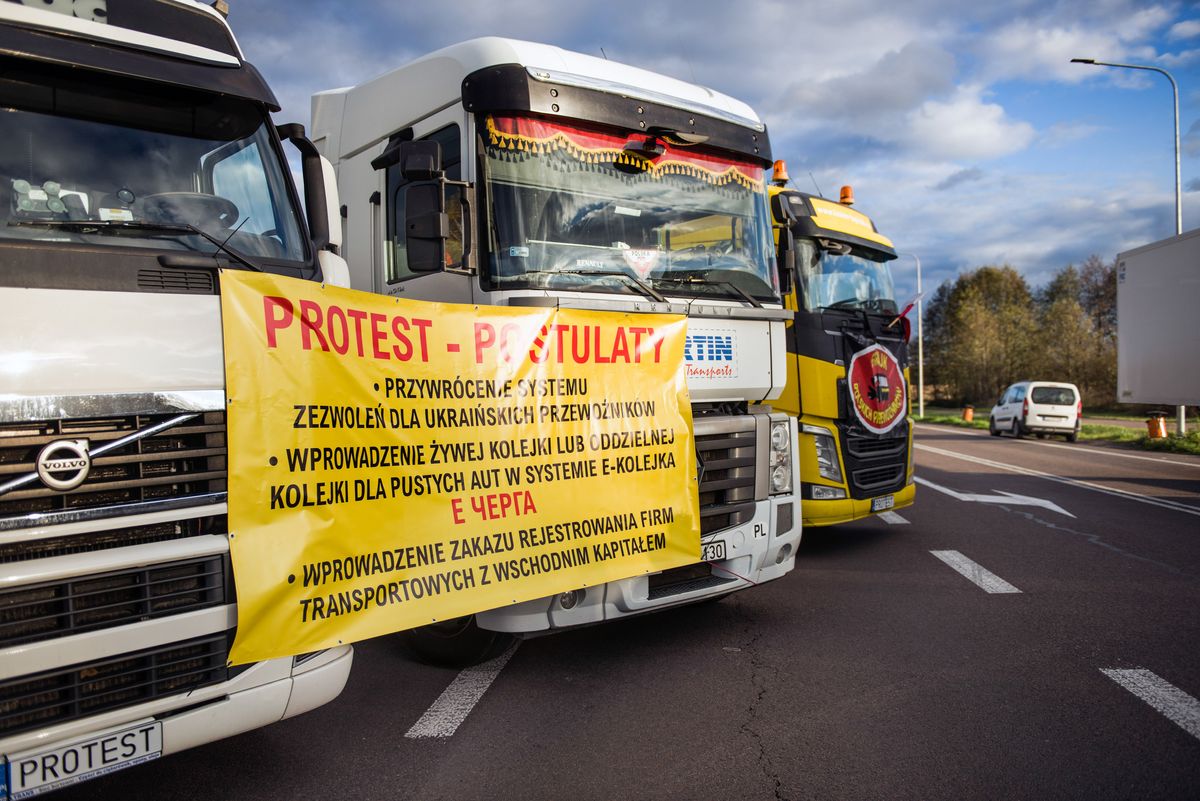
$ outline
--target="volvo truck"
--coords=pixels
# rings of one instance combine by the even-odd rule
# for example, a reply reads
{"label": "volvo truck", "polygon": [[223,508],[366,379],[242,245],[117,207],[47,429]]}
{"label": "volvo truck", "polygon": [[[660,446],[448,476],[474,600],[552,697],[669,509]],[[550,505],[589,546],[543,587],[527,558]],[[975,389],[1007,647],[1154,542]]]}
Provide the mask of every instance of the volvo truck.
{"label": "volvo truck", "polygon": [[[342,196],[345,251],[354,287],[411,299],[533,308],[552,307],[687,315],[686,366],[695,436],[703,560],[693,565],[511,605],[405,634],[410,644],[426,659],[475,660],[510,636],[542,633],[712,599],[782,576],[792,569],[800,535],[795,421],[763,405],[779,396],[785,376],[784,324],[793,314],[781,307],[764,171],[772,164],[766,128],[748,106],[726,95],[631,66],[530,42],[484,37],[442,49],[356,87],[323,92],[313,97],[312,139],[335,166]],[[612,497],[612,510],[629,508],[636,499]]]}
{"label": "volvo truck", "polygon": [[787,329],[786,388],[771,405],[799,419],[802,524],[820,526],[845,523],[913,504],[915,494],[912,471],[913,424],[909,416],[908,377],[908,324],[897,305],[888,262],[898,257],[892,242],[878,230],[870,217],[852,208],[853,189],[844,186],[837,202],[786,187],[786,166],[779,162],[770,189],[776,238],[785,285],[785,306],[795,314]]}
{"label": "volvo truck", "polygon": [[[276,127],[269,116],[279,105],[256,69],[246,61],[221,13],[188,0],[102,0],[24,4],[0,0],[0,490],[0,798],[24,798],[303,713],[339,695],[353,660],[350,647],[233,667],[227,657],[238,618],[226,527],[226,410],[219,297],[220,270],[265,270],[305,279],[347,284],[346,267],[335,252],[339,235],[332,173],[298,126]],[[303,167],[307,220],[291,176],[281,136],[294,144]]]}

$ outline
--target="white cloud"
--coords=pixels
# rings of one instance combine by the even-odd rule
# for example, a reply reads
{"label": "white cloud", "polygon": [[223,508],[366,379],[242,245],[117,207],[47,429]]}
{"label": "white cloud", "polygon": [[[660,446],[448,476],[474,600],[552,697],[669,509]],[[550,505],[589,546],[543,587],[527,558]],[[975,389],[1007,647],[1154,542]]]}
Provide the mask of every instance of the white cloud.
{"label": "white cloud", "polygon": [[1200,36],[1200,19],[1191,19],[1179,22],[1172,25],[1168,33],[1168,39],[1173,41],[1183,39],[1188,39]]}
{"label": "white cloud", "polygon": [[908,116],[908,130],[902,134],[911,149],[928,157],[954,161],[992,159],[1025,149],[1033,140],[1036,131],[1028,122],[1010,120],[1002,106],[982,101],[981,87],[961,86],[952,98],[946,101],[928,100]]}

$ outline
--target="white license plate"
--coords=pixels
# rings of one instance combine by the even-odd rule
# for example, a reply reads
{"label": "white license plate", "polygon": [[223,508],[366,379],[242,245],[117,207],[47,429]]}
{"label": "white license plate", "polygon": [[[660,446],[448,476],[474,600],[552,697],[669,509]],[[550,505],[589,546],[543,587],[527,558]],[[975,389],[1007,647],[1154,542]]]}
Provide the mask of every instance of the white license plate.
{"label": "white license plate", "polygon": [[9,797],[15,801],[31,797],[145,762],[160,756],[162,749],[162,723],[150,720],[49,749],[8,755],[7,773]]}
{"label": "white license plate", "polygon": [[871,506],[871,511],[874,512],[881,511],[893,508],[895,503],[894,496],[892,495],[888,495],[875,498],[872,499]]}
{"label": "white license plate", "polygon": [[724,560],[726,557],[726,543],[723,541],[715,541],[703,544],[701,560],[707,562]]}

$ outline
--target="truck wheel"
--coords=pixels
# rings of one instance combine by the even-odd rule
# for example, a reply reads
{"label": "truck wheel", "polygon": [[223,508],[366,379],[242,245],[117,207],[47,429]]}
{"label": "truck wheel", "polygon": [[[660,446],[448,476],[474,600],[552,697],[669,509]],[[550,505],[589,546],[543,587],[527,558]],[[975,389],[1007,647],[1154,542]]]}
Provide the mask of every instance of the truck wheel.
{"label": "truck wheel", "polygon": [[1075,443],[1077,440],[1078,434],[1077,430],[1065,436],[1066,442],[1071,443]]}
{"label": "truck wheel", "polygon": [[418,661],[439,666],[461,668],[472,666],[500,655],[515,641],[513,634],[484,630],[477,625],[476,618],[472,615],[400,632],[398,635],[406,648]]}
{"label": "truck wheel", "polygon": [[1047,435],[1044,433],[1040,432],[1036,434],[1037,439],[1041,440],[1045,439]]}
{"label": "truck wheel", "polygon": [[1020,420],[1014,418],[1011,430],[1011,433],[1014,438],[1020,438],[1023,436],[1023,432]]}
{"label": "truck wheel", "polygon": [[1000,436],[1001,432],[996,426],[994,417],[989,417],[988,429],[991,436]]}

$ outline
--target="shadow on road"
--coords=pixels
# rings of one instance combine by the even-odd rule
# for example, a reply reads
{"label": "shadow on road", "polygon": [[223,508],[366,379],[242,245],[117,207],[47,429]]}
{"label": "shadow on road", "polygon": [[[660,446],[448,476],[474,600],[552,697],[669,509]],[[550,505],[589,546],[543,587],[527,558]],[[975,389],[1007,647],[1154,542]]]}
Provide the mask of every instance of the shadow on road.
{"label": "shadow on road", "polygon": [[804,530],[798,555],[800,560],[809,560],[827,557],[840,556],[858,551],[866,551],[882,544],[891,537],[900,536],[903,526],[890,526],[878,520],[868,520],[851,523],[822,527],[809,527]]}

